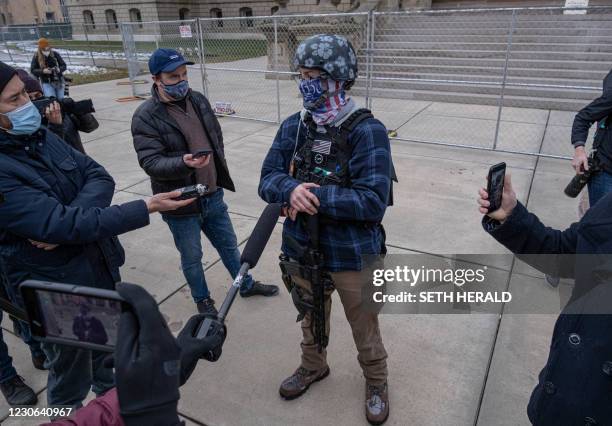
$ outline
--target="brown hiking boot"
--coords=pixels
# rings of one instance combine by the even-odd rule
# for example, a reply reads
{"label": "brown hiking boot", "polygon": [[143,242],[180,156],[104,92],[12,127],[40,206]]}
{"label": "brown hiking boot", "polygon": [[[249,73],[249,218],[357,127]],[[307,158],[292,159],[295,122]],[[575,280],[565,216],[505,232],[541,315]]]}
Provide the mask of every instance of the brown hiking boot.
{"label": "brown hiking boot", "polygon": [[312,371],[308,370],[303,367],[299,367],[294,374],[283,381],[280,387],[279,392],[281,397],[286,400],[291,400],[297,398],[306,392],[312,383],[322,380],[328,376],[330,371],[328,366],[323,369]]}
{"label": "brown hiking boot", "polygon": [[366,398],[365,402],[366,412],[366,418],[371,425],[381,425],[386,422],[389,415],[389,408],[388,391],[387,382],[382,385],[376,386],[366,384]]}

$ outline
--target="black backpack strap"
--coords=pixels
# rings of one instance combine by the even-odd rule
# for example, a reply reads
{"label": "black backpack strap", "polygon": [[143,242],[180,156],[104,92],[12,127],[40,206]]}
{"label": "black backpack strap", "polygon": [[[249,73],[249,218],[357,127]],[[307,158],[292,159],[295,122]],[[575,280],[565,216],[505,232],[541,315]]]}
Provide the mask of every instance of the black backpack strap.
{"label": "black backpack strap", "polygon": [[370,110],[365,108],[361,108],[352,113],[340,126],[336,134],[337,136],[337,141],[341,150],[348,155],[350,155],[350,148],[348,144],[349,135],[361,122],[367,119],[374,117]]}

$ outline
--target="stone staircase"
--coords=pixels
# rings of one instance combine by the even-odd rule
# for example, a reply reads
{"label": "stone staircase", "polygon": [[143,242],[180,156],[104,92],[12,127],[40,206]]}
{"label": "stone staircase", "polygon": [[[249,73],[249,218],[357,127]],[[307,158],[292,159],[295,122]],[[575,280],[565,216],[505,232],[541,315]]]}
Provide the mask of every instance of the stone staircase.
{"label": "stone staircase", "polygon": [[[510,10],[466,13],[460,12],[380,15],[376,17],[373,51],[370,66],[372,71],[371,96],[379,97],[490,105],[498,105],[506,57],[508,35],[512,18]],[[504,92],[504,106],[576,111],[601,94],[602,79],[612,68],[612,7],[584,15],[563,15],[559,10],[545,11],[517,12],[508,63],[506,86]],[[367,65],[364,45],[359,51],[360,68],[363,76]],[[353,91],[365,94],[365,81],[360,78]]]}

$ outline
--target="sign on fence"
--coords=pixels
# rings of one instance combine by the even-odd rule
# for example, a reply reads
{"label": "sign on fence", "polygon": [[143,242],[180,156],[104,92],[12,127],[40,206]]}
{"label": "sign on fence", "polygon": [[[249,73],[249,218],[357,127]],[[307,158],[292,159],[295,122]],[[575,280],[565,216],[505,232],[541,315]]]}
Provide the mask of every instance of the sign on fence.
{"label": "sign on fence", "polygon": [[179,26],[179,30],[181,38],[192,38],[192,30],[190,25],[181,25],[183,26]]}
{"label": "sign on fence", "polygon": [[216,114],[229,115],[235,114],[235,110],[232,109],[232,105],[231,102],[218,102],[215,102],[214,110]]}

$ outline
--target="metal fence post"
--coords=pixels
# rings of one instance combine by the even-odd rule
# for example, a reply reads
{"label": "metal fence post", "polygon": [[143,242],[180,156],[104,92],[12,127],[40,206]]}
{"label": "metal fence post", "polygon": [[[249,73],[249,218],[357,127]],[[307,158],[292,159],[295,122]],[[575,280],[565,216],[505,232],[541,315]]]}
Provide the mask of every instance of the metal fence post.
{"label": "metal fence post", "polygon": [[507,41],[507,45],[503,73],[503,78],[501,87],[497,118],[494,140],[492,149],[496,149],[498,141],[501,121],[501,116],[503,107],[505,90],[507,80],[508,68],[508,64],[512,46],[512,42],[513,34],[515,30],[516,26],[516,8],[512,12],[512,13],[509,31]]}
{"label": "metal fence post", "polygon": [[[205,55],[204,44],[203,31],[201,22],[201,18],[197,18],[198,30],[199,35],[198,40],[199,45],[200,61],[200,68],[202,83],[203,90],[204,94],[207,98],[209,97],[207,83],[205,61]],[[157,39],[156,41],[156,47],[157,45]]]}
{"label": "metal fence post", "polygon": [[113,51],[111,44],[110,38],[108,30],[108,26],[105,31],[106,31],[106,34],[109,50],[110,51],[114,66],[115,69],[117,69],[117,65]]}
{"label": "metal fence post", "polygon": [[140,71],[140,66],[138,62],[135,40],[133,32],[133,26],[127,23],[121,23],[120,25],[124,50],[124,54],[126,59],[128,71],[129,80],[131,84],[133,96],[139,96],[135,82],[134,82],[138,76]]}
{"label": "metal fence post", "polygon": [[280,125],[281,121],[281,115],[280,92],[280,78],[278,66],[279,66],[278,59],[278,53],[279,55],[278,48],[278,21],[276,17],[273,17],[274,33],[274,69],[276,76],[276,84],[277,106],[277,121]]}
{"label": "metal fence post", "polygon": [[373,29],[374,21],[374,16],[373,11],[369,11],[366,22],[366,81],[365,104],[366,108],[371,108],[371,104],[370,91],[372,72],[371,68],[372,56]]}
{"label": "metal fence post", "polygon": [[15,62],[12,55],[8,44],[5,38],[5,34],[6,33],[2,32],[2,38],[8,54],[11,62],[15,63]]}
{"label": "metal fence post", "polygon": [[83,25],[85,38],[86,39],[87,47],[89,50],[91,59],[92,59],[93,66],[97,66],[96,64],[92,50],[91,43],[90,45],[89,38],[87,28],[87,24],[85,24]]}
{"label": "metal fence post", "polygon": [[[69,64],[72,65],[72,63],[70,54],[70,50],[68,47],[65,51]],[[58,26],[59,31],[61,40],[64,41],[64,37],[62,29],[62,25]]]}

